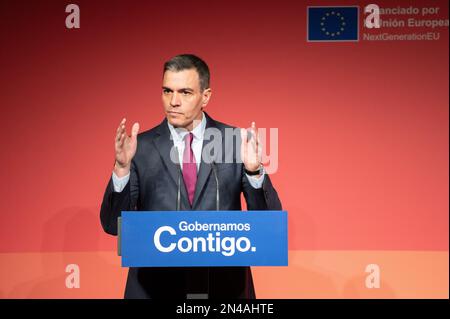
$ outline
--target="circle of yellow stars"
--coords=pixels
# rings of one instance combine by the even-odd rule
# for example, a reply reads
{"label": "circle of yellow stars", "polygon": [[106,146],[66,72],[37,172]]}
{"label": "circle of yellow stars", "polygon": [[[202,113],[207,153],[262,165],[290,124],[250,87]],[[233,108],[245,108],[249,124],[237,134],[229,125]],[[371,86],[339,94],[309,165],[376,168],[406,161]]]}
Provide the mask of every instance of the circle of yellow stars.
{"label": "circle of yellow stars", "polygon": [[[320,26],[321,24],[321,31],[325,33],[327,36],[336,37],[334,36],[339,36],[345,29],[346,23],[344,18],[339,12],[331,11],[332,12],[327,12],[321,19]],[[327,31],[325,24],[328,17],[337,17],[339,20],[340,25],[339,30],[332,32],[328,30]]]}

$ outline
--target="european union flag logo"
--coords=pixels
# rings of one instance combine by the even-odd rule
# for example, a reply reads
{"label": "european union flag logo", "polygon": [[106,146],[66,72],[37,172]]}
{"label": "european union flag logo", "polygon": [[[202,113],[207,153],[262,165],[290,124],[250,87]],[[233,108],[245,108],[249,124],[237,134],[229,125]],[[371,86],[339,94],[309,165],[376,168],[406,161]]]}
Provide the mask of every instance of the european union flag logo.
{"label": "european union flag logo", "polygon": [[347,6],[333,7],[315,6],[313,7],[307,7],[307,40],[310,41],[326,42],[331,41],[359,41],[359,34],[358,30],[359,26],[359,6]]}

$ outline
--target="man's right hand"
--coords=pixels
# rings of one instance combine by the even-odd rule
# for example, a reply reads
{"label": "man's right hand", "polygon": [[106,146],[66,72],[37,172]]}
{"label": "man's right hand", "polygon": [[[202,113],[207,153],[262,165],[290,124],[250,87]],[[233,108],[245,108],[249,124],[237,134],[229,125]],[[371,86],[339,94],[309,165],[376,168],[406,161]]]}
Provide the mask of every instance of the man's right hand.
{"label": "man's right hand", "polygon": [[122,177],[126,175],[130,172],[131,161],[136,153],[137,145],[137,135],[139,131],[139,123],[134,123],[131,132],[131,136],[127,136],[125,122],[126,124],[126,119],[124,118],[119,125],[117,129],[115,141],[115,159],[114,172],[118,177]]}

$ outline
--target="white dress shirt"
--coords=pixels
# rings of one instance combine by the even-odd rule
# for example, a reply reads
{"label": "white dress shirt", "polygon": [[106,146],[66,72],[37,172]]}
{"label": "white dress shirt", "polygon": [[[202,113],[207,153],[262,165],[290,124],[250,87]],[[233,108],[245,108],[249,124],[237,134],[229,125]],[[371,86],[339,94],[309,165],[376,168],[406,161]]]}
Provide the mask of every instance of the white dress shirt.
{"label": "white dress shirt", "polygon": [[[197,171],[199,171],[201,161],[200,160],[202,151],[204,134],[206,126],[206,118],[203,112],[203,116],[200,124],[193,128],[192,132],[193,134],[192,148],[196,161],[197,167]],[[179,163],[183,163],[183,155],[185,146],[184,137],[190,132],[183,128],[176,128],[167,122],[171,135],[174,145],[178,149]],[[112,177],[115,192],[121,192],[125,187],[128,182],[130,177],[130,173],[122,177],[118,177],[113,171]],[[253,188],[258,189],[262,187],[263,182],[265,173],[258,177],[246,175],[249,182]]]}

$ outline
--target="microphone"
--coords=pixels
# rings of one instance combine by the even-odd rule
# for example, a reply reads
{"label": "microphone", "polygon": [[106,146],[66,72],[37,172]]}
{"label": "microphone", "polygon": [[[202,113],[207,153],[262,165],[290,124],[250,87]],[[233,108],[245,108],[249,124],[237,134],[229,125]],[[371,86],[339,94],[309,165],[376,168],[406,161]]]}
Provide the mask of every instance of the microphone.
{"label": "microphone", "polygon": [[216,167],[216,165],[214,161],[213,160],[211,164],[212,168],[216,183],[216,210],[219,211],[220,209],[220,195],[219,182]]}
{"label": "microphone", "polygon": [[[219,211],[220,209],[220,190],[218,176],[215,161],[212,161],[211,164],[216,184],[216,210]],[[207,297],[209,300],[210,296],[210,267],[208,267],[207,270]]]}
{"label": "microphone", "polygon": [[180,165],[177,165],[178,169],[178,173],[177,190],[177,203],[176,210],[179,211],[180,211],[181,197],[181,177],[182,173]]}
{"label": "microphone", "polygon": [[[200,282],[196,282],[198,283],[193,285],[196,286],[201,287],[201,281],[206,280],[206,294],[198,293],[187,293],[187,299],[210,299],[210,267],[206,267],[207,272],[203,278],[203,280],[199,278]],[[216,165],[214,161],[212,161],[211,165],[216,184],[216,211],[220,210],[220,190],[218,177]],[[180,209],[181,191],[181,177],[182,173],[180,165],[178,166],[177,197],[177,211],[181,210]]]}

